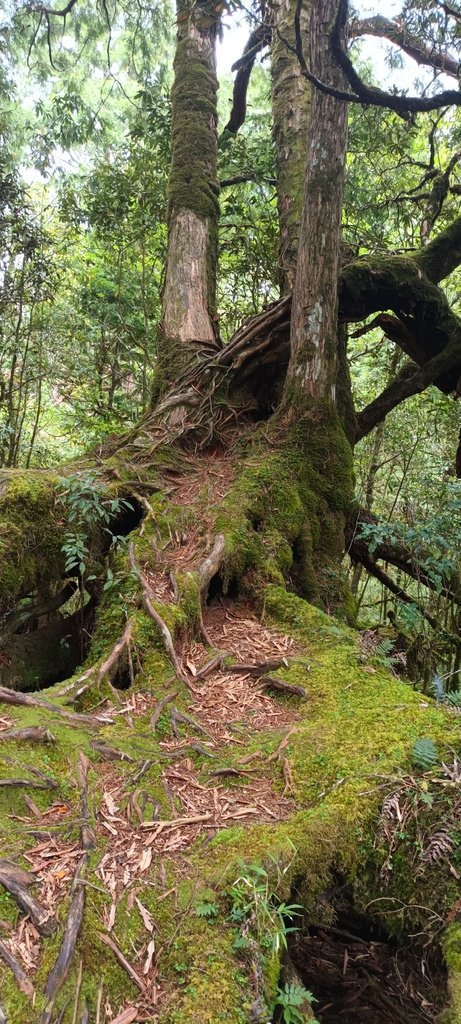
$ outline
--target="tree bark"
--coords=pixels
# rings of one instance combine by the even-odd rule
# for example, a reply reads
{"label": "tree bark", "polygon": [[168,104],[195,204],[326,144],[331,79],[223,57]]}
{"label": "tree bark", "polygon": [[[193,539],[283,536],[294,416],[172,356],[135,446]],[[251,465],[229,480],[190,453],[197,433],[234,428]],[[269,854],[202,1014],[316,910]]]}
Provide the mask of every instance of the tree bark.
{"label": "tree bark", "polygon": [[[271,62],[273,131],[276,154],[277,182],[277,196],[280,238],[279,251],[279,264],[280,286],[282,296],[292,290],[294,284],[302,207],[306,154],[307,130],[311,99],[311,87],[303,75],[297,55],[290,47],[295,47],[295,19],[297,0],[275,0],[272,9],[273,13],[272,58]],[[302,33],[307,34],[309,28],[311,0],[304,0],[299,14]]]}
{"label": "tree bark", "polygon": [[172,343],[179,348],[192,342],[215,346],[216,336],[214,320],[216,292],[217,236],[219,213],[219,188],[217,176],[217,88],[215,47],[220,18],[205,3],[199,7],[178,0],[178,37],[174,67],[175,75],[172,93],[172,150],[169,186],[167,263],[163,303],[162,328],[159,341],[160,357],[170,361],[172,354]]}
{"label": "tree bark", "polygon": [[[307,396],[334,400],[337,362],[337,306],[340,232],[347,135],[347,104],[315,89],[312,100],[305,185],[296,275],[292,303],[290,348],[291,352],[285,388],[285,402],[291,404]],[[342,82],[341,74],[333,69],[329,40],[330,27],[336,12],[335,0],[317,0],[312,6],[310,41],[310,67],[320,80],[331,80],[333,85],[340,86]]]}

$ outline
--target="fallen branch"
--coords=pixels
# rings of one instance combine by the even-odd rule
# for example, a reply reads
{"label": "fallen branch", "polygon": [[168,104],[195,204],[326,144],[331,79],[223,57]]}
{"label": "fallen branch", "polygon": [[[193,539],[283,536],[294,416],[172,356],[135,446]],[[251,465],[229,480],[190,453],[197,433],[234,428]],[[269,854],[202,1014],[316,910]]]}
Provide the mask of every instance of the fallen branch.
{"label": "fallen branch", "polygon": [[171,828],[182,827],[187,825],[196,824],[208,820],[212,817],[211,813],[207,812],[200,814],[186,817],[167,820],[147,821],[141,822],[141,828],[148,830],[156,829],[163,830],[167,828]]}
{"label": "fallen branch", "polygon": [[84,753],[80,751],[78,763],[78,770],[80,789],[80,797],[81,815],[82,821],[81,830],[82,848],[86,851],[94,848],[96,844],[95,834],[89,823],[90,819],[90,814],[88,804],[88,770],[90,766],[90,762]]}
{"label": "fallen branch", "polygon": [[40,1020],[40,1024],[50,1024],[53,1009],[56,998],[66,979],[69,971],[77,940],[82,925],[85,900],[85,887],[78,884],[80,877],[87,862],[86,852],[81,859],[74,877],[74,893],[72,897],[64,931],[63,937],[58,956],[46,982],[44,993],[46,1000],[46,1004]]}
{"label": "fallen branch", "polygon": [[8,778],[0,779],[0,787],[12,787],[33,788],[41,790],[56,789],[58,785],[50,780],[51,781],[39,781],[28,778],[19,778],[14,777]]}
{"label": "fallen branch", "polygon": [[279,658],[256,663],[235,663],[225,667],[224,671],[227,673],[246,674],[258,678],[268,672],[275,671],[282,667],[287,667],[287,660],[284,658]]}
{"label": "fallen branch", "polygon": [[223,665],[224,659],[228,656],[226,652],[222,652],[217,654],[212,658],[200,669],[196,673],[194,679],[195,681],[206,678],[211,673],[216,670],[221,670]]}
{"label": "fallen branch", "polygon": [[170,709],[170,715],[173,721],[179,722],[185,725],[189,725],[193,729],[200,734],[209,737],[209,734],[204,727],[193,718],[185,713],[180,711],[174,704]]}
{"label": "fallen branch", "polygon": [[136,971],[126,959],[118,946],[110,936],[98,931],[97,936],[103,942],[111,949],[120,965],[124,968],[132,980],[143,993],[146,987],[144,983]]}
{"label": "fallen branch", "polygon": [[259,682],[262,688],[270,688],[280,692],[298,696],[305,698],[307,697],[307,692],[302,686],[288,683],[273,676],[267,675],[269,676],[261,676]]}
{"label": "fallen branch", "polygon": [[7,729],[0,732],[0,740],[8,740],[34,742],[55,743],[55,739],[50,730],[40,727],[27,727],[29,728]]}
{"label": "fallen branch", "polygon": [[110,761],[126,761],[134,763],[134,758],[124,752],[112,747],[106,745],[104,742],[94,741],[91,745],[94,750],[105,760]]}
{"label": "fallen branch", "polygon": [[[34,988],[30,980],[25,973],[20,965],[4,942],[0,939],[0,956],[10,969],[15,979],[19,989],[22,992],[29,998],[33,998],[34,994]],[[1,1015],[0,1018],[1,1023]]]}
{"label": "fallen branch", "polygon": [[0,869],[0,883],[13,898],[23,912],[29,915],[33,923],[41,935],[48,937],[54,933],[57,927],[56,919],[49,915],[48,911],[32,897],[26,884],[21,880],[14,866],[12,870],[4,862]]}
{"label": "fallen branch", "polygon": [[177,695],[178,690],[168,694],[159,701],[156,706],[150,720],[150,726],[154,731],[163,712],[165,708]]}
{"label": "fallen branch", "polygon": [[61,716],[76,723],[82,724],[86,724],[97,727],[104,725],[113,723],[113,719],[105,715],[92,715],[68,711],[58,705],[36,697],[0,686],[0,703],[5,703],[9,705],[17,706],[36,707]]}

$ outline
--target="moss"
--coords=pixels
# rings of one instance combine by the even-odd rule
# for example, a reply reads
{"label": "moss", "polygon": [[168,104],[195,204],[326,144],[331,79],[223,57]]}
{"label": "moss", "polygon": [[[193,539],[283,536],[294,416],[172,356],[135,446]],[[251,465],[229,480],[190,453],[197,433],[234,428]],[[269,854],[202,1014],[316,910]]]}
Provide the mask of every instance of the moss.
{"label": "moss", "polygon": [[19,597],[36,590],[39,594],[46,592],[47,585],[63,575],[64,563],[61,548],[65,531],[63,522],[56,508],[55,497],[56,477],[49,473],[29,470],[25,473],[2,470],[0,474],[0,556],[2,567],[0,578],[0,605],[9,606]]}

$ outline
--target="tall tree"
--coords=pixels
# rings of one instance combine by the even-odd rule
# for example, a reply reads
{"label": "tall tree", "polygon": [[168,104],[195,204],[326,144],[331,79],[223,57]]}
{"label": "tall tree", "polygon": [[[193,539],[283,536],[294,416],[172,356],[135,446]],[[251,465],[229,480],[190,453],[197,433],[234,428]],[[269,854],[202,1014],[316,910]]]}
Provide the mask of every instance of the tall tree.
{"label": "tall tree", "polygon": [[[365,102],[408,116],[460,101],[455,89],[415,97],[388,93],[361,80],[346,48],[347,2],[312,0],[308,46],[299,3],[294,12],[294,44],[303,77],[313,89],[306,150],[306,173],[294,292],[249,320],[222,349],[214,342],[213,317],[217,214],[214,42],[221,8],[179,8],[173,110],[168,250],[158,393],[153,408],[136,428],[56,473],[3,472],[0,490],[0,557],[2,746],[0,813],[6,843],[0,871],[10,929],[0,946],[3,963],[0,1019],[25,1019],[32,996],[40,1021],[128,1023],[150,1016],[162,1024],[258,1024],[276,1015],[312,1021],[307,973],[299,954],[295,968],[285,954],[301,900],[308,924],[325,927],[341,912],[348,933],[358,919],[373,936],[373,923],[395,938],[427,936],[444,951],[450,985],[434,996],[452,1022],[461,1020],[458,833],[459,809],[458,718],[408,689],[337,621],[355,614],[341,566],[346,519],[352,520],[351,549],[357,539],[350,443],[369,432],[397,405],[433,382],[444,394],[454,390],[461,374],[461,323],[438,285],[461,262],[461,220],[457,219],[412,254],[367,255],[339,267],[339,247],[348,103]],[[342,323],[375,316],[389,336],[411,359],[374,401],[345,421],[351,399],[345,367]],[[415,569],[410,556],[387,543],[374,551],[409,575]],[[367,978],[367,1000],[388,1020],[389,996]],[[349,968],[346,946],[334,969],[335,1013],[344,1010],[336,985]],[[398,988],[407,1019],[421,1019],[421,1003]],[[24,852],[30,872],[10,861],[13,826],[17,852]],[[38,10],[39,23],[72,12],[74,1],[63,11]],[[379,824],[376,775],[385,797]],[[14,817],[3,793],[15,792]],[[30,891],[35,878],[42,882],[37,898]],[[457,601],[454,581],[442,580]],[[319,1013],[331,1007],[330,989]],[[70,656],[57,658],[68,640]]]}

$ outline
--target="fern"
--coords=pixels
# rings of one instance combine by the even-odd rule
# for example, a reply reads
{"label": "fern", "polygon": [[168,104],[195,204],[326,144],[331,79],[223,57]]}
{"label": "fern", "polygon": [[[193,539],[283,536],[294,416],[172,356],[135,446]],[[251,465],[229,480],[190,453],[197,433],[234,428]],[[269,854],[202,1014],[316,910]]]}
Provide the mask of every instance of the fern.
{"label": "fern", "polygon": [[457,708],[461,708],[461,690],[457,690],[446,693],[444,697],[444,702],[451,707]]}
{"label": "fern", "polygon": [[414,765],[426,771],[433,767],[438,762],[438,751],[432,739],[428,738],[419,738],[414,745],[411,754],[411,759]]}

